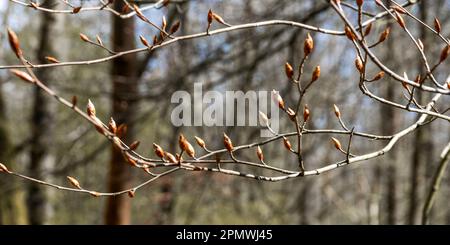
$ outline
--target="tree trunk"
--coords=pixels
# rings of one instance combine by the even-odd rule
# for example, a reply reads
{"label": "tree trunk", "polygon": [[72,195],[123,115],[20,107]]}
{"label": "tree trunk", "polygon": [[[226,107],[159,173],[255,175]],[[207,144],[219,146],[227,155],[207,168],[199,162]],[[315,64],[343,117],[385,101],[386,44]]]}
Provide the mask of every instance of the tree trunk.
{"label": "tree trunk", "polygon": [[[137,102],[133,97],[138,93],[137,78],[137,71],[136,67],[137,59],[135,54],[130,54],[113,60],[111,72],[111,76],[113,89],[112,100],[112,115],[118,125],[122,124],[126,124],[128,128],[126,135],[121,139],[128,144],[133,140],[135,134],[132,122],[134,117],[136,116]],[[132,176],[131,173],[131,167],[127,164],[120,151],[113,147],[111,148],[112,153],[110,163],[108,186],[108,191],[113,192],[129,188]],[[112,37],[113,49],[116,51],[130,50],[135,48],[135,18],[122,19],[114,15],[112,15]],[[130,224],[131,202],[127,195],[108,198],[105,216],[105,223],[113,225],[120,224]],[[114,9],[120,12],[124,6],[123,1],[114,1]]]}
{"label": "tree trunk", "polygon": [[[38,88],[34,87],[34,98],[31,124],[32,135],[31,139],[30,160],[30,164],[29,169],[30,175],[40,179],[46,179],[43,175],[44,170],[50,168],[54,165],[54,157],[51,152],[51,147],[53,139],[54,118],[50,107],[50,103],[51,98],[46,95]],[[49,213],[51,208],[48,202],[47,193],[48,188],[33,183],[28,186],[28,192],[27,201],[29,217],[29,223],[33,225],[45,224],[48,219]],[[41,13],[41,21],[39,43],[37,54],[38,63],[46,63],[45,56],[54,56],[55,54],[53,47],[52,37],[56,37],[55,28],[56,16],[48,13]],[[36,73],[39,78],[47,84],[52,80],[52,69],[39,69]],[[52,6],[57,2],[54,0],[49,0],[45,2],[45,6]]]}

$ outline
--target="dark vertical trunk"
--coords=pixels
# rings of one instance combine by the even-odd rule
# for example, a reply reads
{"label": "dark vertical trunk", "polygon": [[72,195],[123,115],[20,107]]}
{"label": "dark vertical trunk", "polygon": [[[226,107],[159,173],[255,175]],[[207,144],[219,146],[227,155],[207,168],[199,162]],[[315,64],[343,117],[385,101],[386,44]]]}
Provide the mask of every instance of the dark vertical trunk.
{"label": "dark vertical trunk", "polygon": [[[53,165],[51,150],[53,126],[53,116],[49,104],[51,98],[47,96],[38,88],[34,86],[34,98],[31,125],[32,132],[31,143],[30,162],[29,171],[31,175],[39,179],[46,179],[42,172]],[[29,184],[27,201],[29,216],[29,223],[33,225],[43,224],[47,221],[49,208],[46,188],[42,186],[34,184]],[[56,37],[55,30],[55,15],[41,12],[41,22],[39,42],[37,53],[37,58],[40,63],[46,63],[45,56],[51,55],[55,55],[53,47],[52,37]],[[39,69],[36,74],[40,79],[48,84],[52,79],[51,69]],[[52,6],[57,2],[54,0],[49,0],[45,2],[45,6]]]}
{"label": "dark vertical trunk", "polygon": [[[112,116],[119,125],[125,123],[128,127],[127,134],[121,139],[128,144],[133,140],[135,134],[133,124],[132,126],[133,118],[136,116],[137,102],[134,97],[138,92],[137,79],[136,58],[136,54],[130,54],[113,60],[111,72],[111,76],[113,89],[112,100]],[[111,148],[112,153],[110,163],[108,186],[108,191],[113,192],[125,189],[130,187],[131,176],[131,169],[124,159],[120,151],[113,147]],[[112,16],[112,37],[113,49],[116,51],[130,50],[135,48],[135,18],[122,19],[114,15]],[[131,203],[129,197],[125,195],[108,198],[105,216],[105,224],[130,224]],[[121,12],[124,6],[123,1],[114,1],[114,9]]]}
{"label": "dark vertical trunk", "polygon": [[[410,188],[409,198],[408,223],[411,224],[418,224],[420,201],[421,191],[420,187],[424,184],[421,174],[423,173],[423,166],[432,163],[431,155],[432,149],[432,145],[430,137],[428,135],[431,128],[429,127],[422,127],[415,131],[414,140],[414,146],[411,165]],[[419,10],[420,12],[420,19],[425,22],[427,22],[427,1],[421,1]],[[425,26],[420,25],[421,40],[427,48],[427,30]],[[422,104],[430,97],[422,93],[417,93],[416,98]],[[418,70],[422,75],[425,70],[422,62],[419,62],[418,66]]]}

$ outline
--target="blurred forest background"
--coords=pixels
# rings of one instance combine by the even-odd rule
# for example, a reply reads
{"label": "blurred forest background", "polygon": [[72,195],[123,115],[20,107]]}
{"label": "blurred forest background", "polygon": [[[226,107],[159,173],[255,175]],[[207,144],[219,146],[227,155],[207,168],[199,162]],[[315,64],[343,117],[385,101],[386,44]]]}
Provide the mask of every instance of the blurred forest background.
{"label": "blurred forest background", "polygon": [[[134,198],[123,196],[111,199],[55,190],[6,175],[0,175],[0,224],[418,224],[431,179],[439,163],[439,154],[450,139],[450,128],[447,121],[438,120],[406,137],[388,154],[354,167],[350,166],[318,176],[272,183],[216,174],[180,172],[163,178],[137,192]],[[76,94],[81,105],[89,99],[95,102],[97,113],[105,121],[111,115],[130,126],[127,141],[140,140],[139,154],[152,155],[152,143],[156,142],[172,151],[176,150],[178,135],[182,132],[191,139],[195,134],[206,140],[213,149],[222,147],[221,134],[226,131],[236,145],[255,141],[259,136],[259,127],[174,127],[170,122],[170,114],[175,105],[170,103],[170,96],[177,90],[192,91],[194,82],[202,82],[205,90],[279,90],[287,102],[296,101],[297,95],[284,74],[284,62],[298,65],[307,31],[286,26],[268,26],[180,42],[150,54],[141,53],[101,64],[60,67],[36,70],[39,77],[66,99]],[[5,70],[0,70],[0,161],[23,173],[64,185],[67,175],[74,176],[90,189],[107,190],[114,186],[128,186],[144,181],[147,177],[140,171],[134,170],[112,154],[111,144],[81,118],[32,86],[19,81]],[[139,35],[150,38],[157,32],[135,17],[123,21],[105,11],[82,12],[72,15],[43,13],[8,1],[2,0],[0,4],[0,65],[19,64],[8,45],[6,27],[12,27],[20,38],[22,47],[34,63],[47,63],[44,57],[50,55],[64,61],[92,59],[109,55],[104,50],[81,41],[78,33],[84,33],[94,40],[98,34],[107,46],[115,50],[123,50],[141,46]],[[312,110],[310,128],[340,128],[332,109],[333,104],[339,105],[345,121],[357,130],[390,135],[418,118],[416,114],[384,106],[363,95],[357,86],[359,76],[354,67],[355,50],[346,38],[313,33],[315,50],[305,69],[308,78],[315,66],[320,64],[322,72],[321,78],[304,98]],[[274,19],[291,20],[331,29],[343,30],[342,22],[326,1],[274,0],[190,0],[171,4],[161,9],[148,10],[144,14],[159,24],[164,14],[170,24],[179,19],[182,24],[178,35],[205,31],[207,11],[212,9],[233,25]],[[405,33],[395,24],[388,40],[374,50],[391,69],[401,74],[405,71],[412,77],[422,69],[419,56]],[[305,137],[304,148],[307,169],[343,158],[333,147],[328,136],[315,135]],[[437,16],[442,23],[444,36],[449,36],[450,0],[424,0],[409,9],[430,25]],[[446,175],[431,217],[431,224],[450,224],[450,178]],[[273,144],[265,148],[265,155],[280,166],[295,168],[299,165],[294,157],[287,154],[282,145]],[[438,40],[415,22],[409,21],[408,26],[423,42],[430,57],[438,57],[443,45],[434,45]],[[377,92],[400,100],[403,95],[402,87],[388,79],[373,85]],[[366,152],[382,147],[380,142],[355,139],[354,152]],[[374,40],[394,20],[386,18],[376,22],[372,31]],[[448,75],[448,62],[436,70],[436,77],[443,81]],[[365,11],[376,13],[381,10],[371,1],[366,1]],[[287,119],[281,122],[281,132],[295,131]],[[90,6],[98,1],[69,1],[75,5]],[[57,0],[38,1],[56,7]],[[124,111],[121,102],[126,101],[129,108]],[[420,100],[430,99],[425,93]],[[256,158],[250,150],[248,158]]]}

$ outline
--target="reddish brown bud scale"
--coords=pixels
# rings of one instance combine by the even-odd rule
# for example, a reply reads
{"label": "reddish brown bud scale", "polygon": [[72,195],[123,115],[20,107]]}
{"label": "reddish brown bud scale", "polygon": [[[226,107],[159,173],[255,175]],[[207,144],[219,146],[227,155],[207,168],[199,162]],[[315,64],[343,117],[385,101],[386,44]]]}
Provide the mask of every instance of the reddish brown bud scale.
{"label": "reddish brown bud scale", "polygon": [[310,116],[310,111],[308,105],[305,105],[304,107],[303,114],[303,118],[304,122],[307,122],[309,120]]}
{"label": "reddish brown bud scale", "polygon": [[369,23],[367,27],[365,29],[364,36],[367,36],[371,33],[372,27],[373,26],[372,23]]}
{"label": "reddish brown bud scale", "polygon": [[127,125],[122,123],[122,124],[119,125],[117,129],[117,133],[116,133],[119,138],[121,138],[125,136],[127,132],[128,127],[127,126]]}
{"label": "reddish brown bud scale", "polygon": [[165,159],[171,163],[176,163],[178,162],[174,155],[168,152],[165,152],[164,155]]}
{"label": "reddish brown bud scale", "polygon": [[146,39],[141,35],[139,37],[142,44],[147,47],[150,47],[150,45]]}
{"label": "reddish brown bud scale", "polygon": [[129,190],[127,193],[130,198],[134,198],[135,196],[135,190]]}
{"label": "reddish brown bud scale", "polygon": [[18,38],[16,34],[12,29],[8,28],[7,27],[8,37],[9,43],[11,48],[18,58],[19,58],[23,55],[22,51],[20,47],[20,43]]}
{"label": "reddish brown bud scale", "polygon": [[311,81],[313,82],[319,79],[321,73],[320,66],[316,66],[313,72]]}
{"label": "reddish brown bud scale", "polygon": [[264,161],[264,156],[261,148],[259,147],[261,146],[257,146],[257,155],[258,159],[262,162]]}
{"label": "reddish brown bud scale", "polygon": [[445,61],[448,57],[450,53],[450,45],[447,45],[442,51],[440,57],[440,62],[441,62]]}
{"label": "reddish brown bud scale", "polygon": [[434,20],[434,26],[437,33],[441,33],[442,30],[440,22],[436,17]]}
{"label": "reddish brown bud scale", "polygon": [[148,20],[144,15],[136,4],[133,4],[132,6],[138,17],[145,22],[148,22]]}
{"label": "reddish brown bud scale", "polygon": [[86,42],[90,42],[90,40],[85,34],[81,33],[79,34],[82,41]]}
{"label": "reddish brown bud scale", "polygon": [[395,11],[401,14],[407,14],[406,10],[403,8],[396,5],[395,5],[391,7]]}
{"label": "reddish brown bud scale", "polygon": [[87,109],[86,108],[88,116],[93,117],[95,117],[96,113],[96,110],[94,105],[90,99],[88,100]]}
{"label": "reddish brown bud scale", "polygon": [[153,143],[153,145],[154,151],[157,156],[161,158],[163,158],[165,154],[164,155],[164,150],[159,145],[155,143]]}
{"label": "reddish brown bud scale", "polygon": [[278,104],[279,108],[283,110],[285,109],[285,105],[284,101],[280,95],[278,91],[273,90],[272,93],[273,98],[276,103]]}
{"label": "reddish brown bud scale", "polygon": [[390,29],[391,31],[390,27],[386,28],[380,35],[380,37],[378,42],[380,42],[380,43],[385,41],[388,37],[390,33]]}
{"label": "reddish brown bud scale", "polygon": [[115,135],[117,132],[117,128],[115,120],[111,117],[108,124],[108,127],[111,133]]}
{"label": "reddish brown bud scale", "polygon": [[227,152],[232,152],[234,148],[231,140],[225,133],[223,134],[224,140],[224,144],[226,148],[229,151]]}
{"label": "reddish brown bud scale", "polygon": [[376,75],[372,80],[372,81],[376,81],[381,79],[385,76],[385,72],[381,71],[380,72],[376,74]]}
{"label": "reddish brown bud scale", "polygon": [[133,151],[134,151],[139,147],[140,143],[140,141],[136,141],[132,142],[129,146],[129,149]]}
{"label": "reddish brown bud scale", "polygon": [[334,111],[334,112],[337,118],[340,118],[341,117],[341,113],[339,107],[335,104],[333,105]]}
{"label": "reddish brown bud scale", "polygon": [[347,38],[351,41],[353,41],[357,38],[356,37],[352,31],[351,30],[349,26],[346,26],[345,29],[345,34]]}
{"label": "reddish brown bud scale", "polygon": [[397,10],[394,10],[397,21],[402,28],[405,29],[406,27],[406,26],[405,22],[403,18],[399,13]]}
{"label": "reddish brown bud scale", "polygon": [[11,69],[10,72],[24,81],[32,83],[34,83],[34,79],[27,73],[16,69]]}
{"label": "reddish brown bud scale", "polygon": [[340,142],[340,141],[333,137],[331,138],[333,145],[334,143],[334,147],[339,150],[342,150],[342,146]]}
{"label": "reddish brown bud scale", "polygon": [[75,187],[79,189],[82,189],[78,181],[79,180],[77,180],[74,178],[70,176],[67,176],[67,178],[70,184]]}
{"label": "reddish brown bud scale", "polygon": [[199,137],[196,136],[194,137],[198,145],[204,149],[206,148],[206,145],[203,139]]}
{"label": "reddish brown bud scale", "polygon": [[355,65],[357,69],[360,73],[363,73],[364,71],[364,66],[362,61],[360,57],[358,56],[355,61]]}
{"label": "reddish brown bud scale", "polygon": [[292,146],[290,142],[287,138],[283,137],[283,141],[284,145],[287,150],[292,151]]}
{"label": "reddish brown bud scale", "polygon": [[292,66],[287,62],[285,64],[285,73],[287,77],[287,78],[292,79],[294,75],[294,71]]}
{"label": "reddish brown bud scale", "polygon": [[181,134],[179,137],[179,145],[181,149],[187,153],[190,157],[195,158],[195,151],[194,147],[190,144],[184,136],[184,135]]}
{"label": "reddish brown bud scale", "polygon": [[211,9],[210,8],[208,12],[207,19],[208,23],[211,24],[213,20],[213,13]]}
{"label": "reddish brown bud scale", "polygon": [[50,56],[46,56],[45,59],[50,62],[53,63],[60,63],[60,61],[54,57]]}
{"label": "reddish brown bud scale", "polygon": [[72,13],[75,14],[79,13],[81,11],[82,7],[80,6],[78,7],[73,8]]}
{"label": "reddish brown bud scale", "polygon": [[312,52],[314,47],[314,42],[309,32],[307,35],[307,37],[304,42],[304,54],[305,56],[309,56]]}
{"label": "reddish brown bud scale", "polygon": [[358,6],[358,7],[362,7],[362,6],[364,2],[363,0],[356,0],[356,2]]}
{"label": "reddish brown bud scale", "polygon": [[295,121],[295,118],[296,114],[294,110],[290,108],[289,107],[286,111],[292,121]]}
{"label": "reddish brown bud scale", "polygon": [[224,25],[226,25],[226,23],[223,18],[219,15],[213,12],[212,15],[213,19],[220,23]]}
{"label": "reddish brown bud scale", "polygon": [[95,191],[93,191],[89,192],[90,195],[94,197],[98,197],[102,195],[101,194]]}
{"label": "reddish brown bud scale", "polygon": [[72,108],[75,108],[77,106],[77,102],[78,100],[76,95],[75,95],[73,96],[72,97],[72,101],[71,99],[72,104]]}
{"label": "reddish brown bud scale", "polygon": [[180,21],[176,21],[171,27],[169,31],[169,34],[173,34],[178,31],[181,25],[181,22]]}

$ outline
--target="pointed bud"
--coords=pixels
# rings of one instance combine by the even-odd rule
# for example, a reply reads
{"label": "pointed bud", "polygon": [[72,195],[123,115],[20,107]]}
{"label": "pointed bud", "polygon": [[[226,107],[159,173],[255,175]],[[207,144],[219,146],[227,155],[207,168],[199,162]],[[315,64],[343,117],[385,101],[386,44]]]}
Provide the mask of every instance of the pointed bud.
{"label": "pointed bud", "polygon": [[307,37],[304,42],[304,54],[305,56],[309,56],[313,50],[314,46],[314,42],[309,32],[307,35]]}
{"label": "pointed bud", "polygon": [[350,41],[354,41],[356,38],[356,37],[352,31],[351,30],[349,26],[346,26],[345,29],[345,33],[347,37]]}
{"label": "pointed bud", "polygon": [[289,140],[285,137],[283,137],[283,141],[285,148],[289,150],[290,151],[292,151],[292,146]]}
{"label": "pointed bud", "polygon": [[441,33],[442,28],[441,27],[440,21],[436,18],[434,20],[434,26],[437,33]]}
{"label": "pointed bud", "polygon": [[129,149],[133,151],[134,151],[139,147],[140,143],[140,141],[136,141],[132,142],[129,146]]}
{"label": "pointed bud", "polygon": [[440,62],[442,62],[447,59],[450,53],[450,45],[448,45],[445,47],[444,48],[441,53],[440,60]]}
{"label": "pointed bud", "polygon": [[81,33],[79,34],[82,41],[86,42],[90,42],[90,40],[85,34]]}
{"label": "pointed bud", "polygon": [[174,155],[168,152],[165,152],[164,155],[165,159],[171,163],[176,163],[178,162]]}
{"label": "pointed bud", "polygon": [[224,144],[226,148],[229,152],[232,152],[234,147],[233,146],[231,139],[224,133],[223,135],[224,139]]}
{"label": "pointed bud", "polygon": [[53,63],[60,63],[60,61],[55,58],[51,56],[46,56],[45,59],[50,62]]}
{"label": "pointed bud", "polygon": [[210,8],[208,12],[207,19],[208,23],[211,24],[213,20],[213,13],[211,9]]}
{"label": "pointed bud", "polygon": [[341,113],[339,107],[335,104],[333,105],[334,111],[334,112],[337,118],[340,118],[341,117]]}
{"label": "pointed bud", "polygon": [[220,23],[224,25],[227,25],[223,18],[217,14],[213,12],[212,15],[213,19]]}
{"label": "pointed bud", "polygon": [[116,123],[113,118],[114,117],[111,117],[108,124],[108,127],[111,133],[115,135],[117,131],[117,128]]}
{"label": "pointed bud", "polygon": [[311,82],[313,82],[319,79],[321,73],[320,66],[316,66],[313,72]]}
{"label": "pointed bud", "polygon": [[10,173],[10,171],[8,169],[4,164],[0,163],[0,172]]}
{"label": "pointed bud", "polygon": [[127,125],[123,123],[119,125],[117,129],[117,133],[116,133],[119,138],[121,138],[125,136],[127,132],[128,127],[127,126]]}
{"label": "pointed bud", "polygon": [[380,72],[376,74],[376,75],[372,80],[372,81],[376,81],[382,79],[384,77],[385,73],[382,71],[380,71]]}
{"label": "pointed bud", "polygon": [[96,110],[94,105],[89,98],[87,106],[87,114],[91,117],[95,117],[96,114]]}
{"label": "pointed bud", "polygon": [[9,43],[11,48],[18,58],[19,58],[23,55],[22,51],[20,47],[20,43],[18,38],[16,34],[12,29],[8,28],[7,28]]}
{"label": "pointed bud", "polygon": [[261,148],[259,147],[261,146],[257,146],[257,154],[258,158],[262,163],[264,160],[264,156]]}
{"label": "pointed bud", "polygon": [[305,105],[304,108],[303,112],[303,116],[304,122],[307,122],[309,120],[310,116],[310,111],[308,105]]}
{"label": "pointed bud", "polygon": [[356,0],[356,2],[358,6],[358,7],[362,7],[362,6],[364,2],[363,0]]}
{"label": "pointed bud", "polygon": [[70,176],[67,176],[67,178],[71,185],[79,189],[82,189],[78,181],[79,180],[77,180],[74,178]]}
{"label": "pointed bud", "polygon": [[150,45],[146,39],[141,35],[139,37],[142,44],[147,47],[150,47]]}
{"label": "pointed bud", "polygon": [[184,136],[183,134],[180,134],[179,139],[179,145],[181,149],[187,153],[190,157],[195,158],[195,151],[194,147],[190,144]]}
{"label": "pointed bud", "polygon": [[97,42],[100,46],[104,46],[103,42],[99,35],[96,35],[96,38]]}
{"label": "pointed bud", "polygon": [[169,31],[169,34],[173,34],[178,31],[181,25],[181,23],[179,20],[175,22],[171,27]]}
{"label": "pointed bud", "polygon": [[360,57],[358,55],[355,61],[355,65],[357,69],[360,73],[363,73],[364,71],[364,66],[362,61]]}
{"label": "pointed bud", "polygon": [[395,12],[394,10],[397,21],[402,28],[405,29],[406,27],[406,26],[405,22],[403,18],[396,9]]}
{"label": "pointed bud", "polygon": [[197,143],[201,148],[205,149],[206,147],[206,145],[203,139],[199,137],[196,136],[194,137]]}
{"label": "pointed bud", "polygon": [[153,146],[155,154],[159,157],[162,158],[164,157],[164,151],[158,144],[154,143],[153,142]]}
{"label": "pointed bud", "polygon": [[27,73],[16,69],[11,69],[10,72],[21,79],[27,82],[34,83],[34,79]]}
{"label": "pointed bud", "polygon": [[284,100],[283,100],[278,91],[273,90],[272,92],[272,96],[275,102],[276,103],[277,103],[280,109],[284,110],[285,108]]}
{"label": "pointed bud", "polygon": [[295,118],[296,114],[294,110],[290,108],[289,107],[286,111],[288,115],[292,121],[295,121]]}
{"label": "pointed bud", "polygon": [[294,75],[294,71],[292,66],[287,62],[285,64],[285,73],[287,77],[287,78],[292,79]]}
{"label": "pointed bud", "polygon": [[138,17],[145,22],[148,22],[148,20],[144,15],[136,4],[133,4],[132,6]]}
{"label": "pointed bud", "polygon": [[407,14],[406,10],[403,8],[399,6],[395,5],[390,7],[393,9],[394,9],[394,11],[399,13],[402,14]]}
{"label": "pointed bud", "polygon": [[75,14],[79,13],[82,8],[80,5],[79,7],[77,7],[73,8],[72,13]]}
{"label": "pointed bud", "polygon": [[161,29],[164,30],[167,28],[167,21],[165,16],[163,16],[162,19],[162,24]]}
{"label": "pointed bud", "polygon": [[88,193],[90,194],[90,195],[94,197],[99,197],[100,195],[101,194],[95,191],[92,191]]}
{"label": "pointed bud", "polygon": [[129,190],[127,193],[130,198],[134,198],[135,196],[135,190]]}
{"label": "pointed bud", "polygon": [[339,150],[342,150],[342,146],[340,142],[336,138],[332,137],[331,139],[333,144],[334,144],[335,148]]}
{"label": "pointed bud", "polygon": [[372,23],[369,23],[365,30],[364,35],[364,36],[368,36],[371,32],[372,28]]}
{"label": "pointed bud", "polygon": [[73,96],[72,97],[72,101],[71,99],[72,104],[72,108],[75,108],[77,105],[77,96],[75,95]]}
{"label": "pointed bud", "polygon": [[385,41],[388,37],[390,33],[390,27],[389,27],[385,29],[380,35],[379,41],[378,42],[380,43]]}

